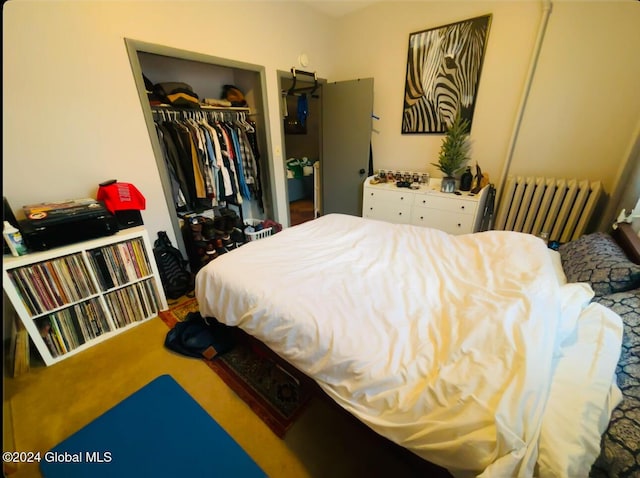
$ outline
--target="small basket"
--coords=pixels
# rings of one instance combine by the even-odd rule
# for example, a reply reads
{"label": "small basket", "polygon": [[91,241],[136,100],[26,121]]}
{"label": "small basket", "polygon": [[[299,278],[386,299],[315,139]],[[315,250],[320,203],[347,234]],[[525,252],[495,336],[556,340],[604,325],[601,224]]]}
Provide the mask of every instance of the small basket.
{"label": "small basket", "polygon": [[[247,239],[247,242],[258,241],[256,240],[262,239],[268,237],[272,234],[272,227],[267,227],[259,231],[253,232],[249,232],[245,231],[245,235]],[[264,221],[257,219],[244,219],[245,226],[250,226],[254,227],[262,223]]]}

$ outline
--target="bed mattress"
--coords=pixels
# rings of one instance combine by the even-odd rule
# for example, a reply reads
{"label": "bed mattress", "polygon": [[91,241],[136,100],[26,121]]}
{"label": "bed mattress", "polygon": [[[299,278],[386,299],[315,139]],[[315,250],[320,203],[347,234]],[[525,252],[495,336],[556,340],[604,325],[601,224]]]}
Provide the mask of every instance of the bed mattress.
{"label": "bed mattress", "polygon": [[457,476],[530,476],[542,474],[557,476],[585,476],[599,452],[599,439],[620,396],[615,381],[615,367],[619,357],[622,328],[619,316],[604,307],[589,303],[593,293],[586,284],[567,284],[552,253],[539,238],[517,232],[493,231],[457,236],[433,229],[393,224],[333,213],[244,246],[212,261],[196,276],[196,294],[201,313],[242,329],[265,343],[280,356],[314,379],[331,398],[375,431]]}

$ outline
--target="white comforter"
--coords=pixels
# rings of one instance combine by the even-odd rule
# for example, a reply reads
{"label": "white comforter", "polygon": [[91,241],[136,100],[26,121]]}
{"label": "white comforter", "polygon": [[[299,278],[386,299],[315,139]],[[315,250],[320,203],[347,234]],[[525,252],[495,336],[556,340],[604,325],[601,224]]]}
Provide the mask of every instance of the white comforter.
{"label": "white comforter", "polygon": [[596,304],[588,305],[593,293],[585,284],[567,284],[544,243],[529,234],[493,231],[455,237],[434,229],[384,223],[335,213],[286,230],[269,238],[253,242],[218,258],[197,273],[196,293],[201,313],[244,329],[312,378],[339,404],[377,432],[430,461],[449,469],[455,476],[585,476],[599,451],[599,438],[619,397],[613,374],[619,356],[622,328],[619,316]]}

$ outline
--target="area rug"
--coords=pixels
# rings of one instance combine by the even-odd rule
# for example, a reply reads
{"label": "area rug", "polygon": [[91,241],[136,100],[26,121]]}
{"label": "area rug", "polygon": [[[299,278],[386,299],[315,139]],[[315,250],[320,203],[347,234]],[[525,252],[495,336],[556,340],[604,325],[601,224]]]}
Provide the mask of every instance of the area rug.
{"label": "area rug", "polygon": [[[235,335],[237,342],[232,350],[211,360],[202,359],[231,388],[278,437],[283,438],[312,396],[312,390],[304,378],[295,370],[279,363],[241,331],[236,328]],[[198,311],[197,299],[190,299],[159,313],[160,318],[172,329],[178,321],[183,321],[189,313]]]}
{"label": "area rug", "polygon": [[151,476],[157,478],[188,476],[245,477],[263,477],[267,476],[253,460],[211,416],[169,375],[162,374],[44,454],[39,466],[45,478],[83,478]]}

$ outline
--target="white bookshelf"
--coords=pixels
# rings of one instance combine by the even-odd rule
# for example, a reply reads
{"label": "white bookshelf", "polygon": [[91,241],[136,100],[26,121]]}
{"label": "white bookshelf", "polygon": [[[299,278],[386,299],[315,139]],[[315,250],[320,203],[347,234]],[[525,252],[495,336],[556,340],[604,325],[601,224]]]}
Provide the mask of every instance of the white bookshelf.
{"label": "white bookshelf", "polygon": [[142,226],[123,230],[113,235],[18,257],[3,256],[3,289],[47,366],[52,365],[155,317],[159,311],[168,308],[148,234]]}

